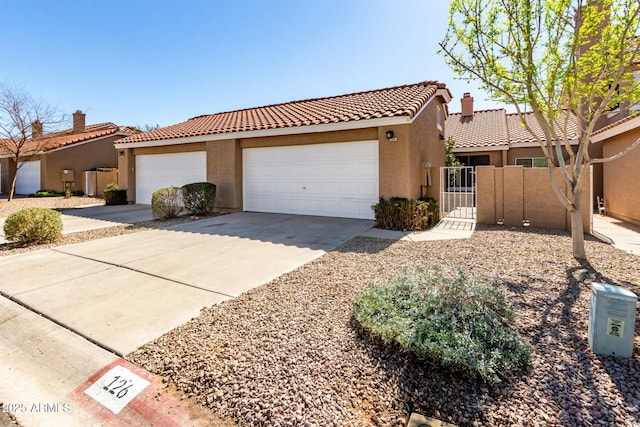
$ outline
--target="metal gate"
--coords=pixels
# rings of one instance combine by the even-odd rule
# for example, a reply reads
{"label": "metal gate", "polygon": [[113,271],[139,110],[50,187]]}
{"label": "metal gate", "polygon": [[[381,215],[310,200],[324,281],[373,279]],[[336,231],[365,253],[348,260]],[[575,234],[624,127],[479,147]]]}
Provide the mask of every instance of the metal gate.
{"label": "metal gate", "polygon": [[441,219],[453,218],[476,219],[476,176],[475,167],[471,166],[462,166],[460,167],[440,167],[440,203]]}

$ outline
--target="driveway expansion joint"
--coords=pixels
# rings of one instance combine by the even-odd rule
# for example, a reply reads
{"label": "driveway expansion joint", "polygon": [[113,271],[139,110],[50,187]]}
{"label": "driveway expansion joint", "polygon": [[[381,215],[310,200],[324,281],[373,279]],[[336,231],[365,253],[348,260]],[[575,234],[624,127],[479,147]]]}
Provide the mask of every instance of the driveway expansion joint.
{"label": "driveway expansion joint", "polygon": [[3,297],[10,301],[43,318],[78,336],[110,353],[122,358],[124,358],[125,355],[112,348],[84,334],[67,324],[37,310],[28,304],[17,298],[0,291],[0,297]]}
{"label": "driveway expansion joint", "polygon": [[53,247],[51,250],[61,254],[67,255],[100,263],[103,264],[131,271],[137,273],[164,280],[177,284],[208,292],[209,293],[223,296],[229,298],[234,298],[237,296],[223,293],[223,292],[214,291],[197,285],[165,277],[161,275],[151,273],[121,264],[100,260],[93,258],[67,252]]}

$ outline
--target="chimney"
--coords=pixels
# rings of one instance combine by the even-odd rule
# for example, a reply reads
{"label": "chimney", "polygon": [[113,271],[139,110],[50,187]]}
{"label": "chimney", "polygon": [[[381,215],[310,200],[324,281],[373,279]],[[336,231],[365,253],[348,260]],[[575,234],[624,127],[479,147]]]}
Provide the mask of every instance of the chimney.
{"label": "chimney", "polygon": [[85,131],[85,118],[86,114],[82,113],[82,111],[81,110],[77,110],[73,115],[73,132],[74,134],[81,133]]}
{"label": "chimney", "polygon": [[463,98],[461,98],[461,116],[464,117],[473,117],[474,113],[474,109],[473,105],[474,99],[475,98],[471,97],[469,92],[463,94]]}
{"label": "chimney", "polygon": [[43,126],[42,122],[38,119],[37,119],[31,123],[31,135],[32,139],[35,139],[43,136]]}

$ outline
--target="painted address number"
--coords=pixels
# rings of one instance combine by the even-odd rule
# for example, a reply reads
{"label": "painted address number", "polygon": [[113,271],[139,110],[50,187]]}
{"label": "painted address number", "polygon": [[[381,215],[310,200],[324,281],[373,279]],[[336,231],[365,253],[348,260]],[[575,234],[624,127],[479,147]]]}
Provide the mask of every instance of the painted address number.
{"label": "painted address number", "polygon": [[84,393],[88,395],[107,408],[116,415],[145,388],[151,383],[140,377],[129,370],[121,366],[115,366],[84,391]]}

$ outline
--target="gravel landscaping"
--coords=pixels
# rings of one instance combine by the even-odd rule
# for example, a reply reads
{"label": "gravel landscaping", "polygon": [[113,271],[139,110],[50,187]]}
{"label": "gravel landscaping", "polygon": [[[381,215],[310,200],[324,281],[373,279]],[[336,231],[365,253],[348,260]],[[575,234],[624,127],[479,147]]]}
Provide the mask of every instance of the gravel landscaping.
{"label": "gravel landscaping", "polygon": [[22,197],[14,198],[10,203],[7,199],[5,195],[4,197],[0,198],[0,218],[4,218],[8,216],[12,213],[28,207],[39,207],[55,209],[63,209],[91,205],[104,205],[104,200],[102,199],[90,197],[76,197],[74,196],[69,198],[59,197],[36,197],[28,198]]}
{"label": "gravel landscaping", "polygon": [[[357,238],[322,257],[236,299],[203,310],[198,317],[127,356],[129,360],[157,374],[188,397],[212,409],[216,415],[241,425],[405,426],[410,412],[417,412],[462,426],[640,426],[640,337],[635,338],[633,359],[594,356],[588,348],[587,335],[591,281],[595,280],[625,286],[640,295],[640,258],[591,239],[586,242],[590,263],[580,263],[572,258],[570,237],[564,232],[479,226],[471,239],[416,243]],[[400,352],[386,349],[360,335],[352,318],[352,300],[358,291],[401,269],[428,268],[435,264],[450,272],[464,267],[473,275],[500,279],[516,313],[514,328],[532,344],[532,371],[491,388],[447,372],[439,372]],[[635,324],[636,336],[640,334],[640,320]],[[215,275],[215,259],[210,266]]]}

